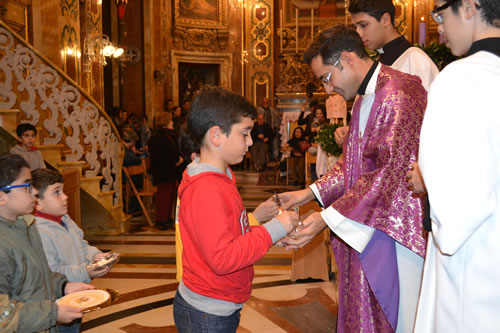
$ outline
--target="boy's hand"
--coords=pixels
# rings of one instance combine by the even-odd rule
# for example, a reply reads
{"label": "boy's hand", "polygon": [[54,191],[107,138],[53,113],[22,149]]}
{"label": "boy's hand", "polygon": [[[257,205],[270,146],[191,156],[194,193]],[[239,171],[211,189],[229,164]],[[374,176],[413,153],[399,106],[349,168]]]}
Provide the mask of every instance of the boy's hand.
{"label": "boy's hand", "polygon": [[82,318],[83,313],[82,315],[81,309],[62,305],[58,305],[57,319],[57,323],[67,324],[72,322],[74,320],[80,318]]}
{"label": "boy's hand", "polygon": [[254,217],[260,222],[265,222],[278,215],[279,211],[279,208],[277,204],[273,201],[272,197],[257,206],[257,207],[253,212]]}
{"label": "boy's hand", "polygon": [[65,295],[73,293],[79,291],[87,290],[91,290],[95,289],[95,286],[89,284],[78,282],[70,282],[66,284],[64,292]]}
{"label": "boy's hand", "polygon": [[108,273],[111,269],[111,266],[104,265],[102,266],[96,265],[92,265],[86,267],[88,275],[92,279],[99,277],[101,277]]}
{"label": "boy's hand", "polygon": [[299,224],[299,214],[293,211],[283,211],[281,214],[276,217],[280,222],[285,229],[287,233],[287,234],[294,230]]}
{"label": "boy's hand", "polygon": [[99,253],[94,256],[94,260],[96,259],[100,259],[112,253],[110,252],[106,252],[108,253]]}

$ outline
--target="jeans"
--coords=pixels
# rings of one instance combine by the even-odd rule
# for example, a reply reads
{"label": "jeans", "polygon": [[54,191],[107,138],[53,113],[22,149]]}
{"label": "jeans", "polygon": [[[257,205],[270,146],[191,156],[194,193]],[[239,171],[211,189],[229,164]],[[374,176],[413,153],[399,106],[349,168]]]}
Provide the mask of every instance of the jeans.
{"label": "jeans", "polygon": [[179,333],[201,333],[205,332],[210,333],[234,333],[238,329],[240,318],[240,310],[235,311],[234,313],[228,316],[220,316],[207,313],[199,310],[192,306],[183,299],[179,292],[177,292],[174,301],[173,308],[174,322]]}
{"label": "jeans", "polygon": [[81,329],[81,319],[80,319],[66,325],[58,325],[59,332],[62,333],[80,333]]}

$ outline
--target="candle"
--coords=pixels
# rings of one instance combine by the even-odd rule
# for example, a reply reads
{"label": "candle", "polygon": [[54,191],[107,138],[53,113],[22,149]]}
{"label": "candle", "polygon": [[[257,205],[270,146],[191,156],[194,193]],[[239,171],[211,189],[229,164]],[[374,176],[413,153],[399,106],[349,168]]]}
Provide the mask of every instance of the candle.
{"label": "candle", "polygon": [[426,46],[426,37],[427,33],[426,28],[426,24],[424,20],[424,17],[421,17],[421,21],[419,24],[419,44],[423,46]]}
{"label": "candle", "polygon": [[314,30],[314,10],[312,7],[311,12],[311,43],[313,42]]}
{"label": "candle", "polygon": [[283,52],[283,11],[284,10],[280,9],[280,56]]}
{"label": "candle", "polygon": [[298,8],[296,8],[296,36],[295,40],[296,42],[296,54],[298,54],[298,42],[299,44],[298,35]]}

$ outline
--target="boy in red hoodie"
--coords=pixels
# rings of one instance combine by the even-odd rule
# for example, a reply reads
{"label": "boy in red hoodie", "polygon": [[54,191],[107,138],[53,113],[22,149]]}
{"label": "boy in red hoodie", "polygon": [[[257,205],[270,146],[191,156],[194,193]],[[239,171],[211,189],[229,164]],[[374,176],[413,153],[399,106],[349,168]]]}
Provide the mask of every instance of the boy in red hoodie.
{"label": "boy in red hoodie", "polygon": [[179,188],[180,207],[179,223],[183,245],[183,275],[174,302],[174,318],[177,330],[181,332],[235,332],[239,324],[241,307],[251,294],[252,281],[254,274],[253,263],[263,257],[271,246],[292,231],[298,223],[298,214],[290,212],[284,212],[264,225],[250,227],[246,210],[237,189],[234,175],[228,165],[241,163],[252,142],[250,134],[257,111],[245,98],[222,88],[208,86],[199,90],[192,103],[187,122],[189,131],[194,143],[199,147],[200,157],[188,165]]}

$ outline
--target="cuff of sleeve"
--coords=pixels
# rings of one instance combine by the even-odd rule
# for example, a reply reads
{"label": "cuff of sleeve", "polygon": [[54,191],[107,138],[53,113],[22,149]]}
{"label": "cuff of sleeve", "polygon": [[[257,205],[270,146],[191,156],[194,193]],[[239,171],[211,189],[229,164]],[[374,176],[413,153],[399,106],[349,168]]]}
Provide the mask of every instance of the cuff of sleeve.
{"label": "cuff of sleeve", "polygon": [[317,184],[311,184],[309,187],[313,193],[313,196],[314,194],[316,200],[321,207],[324,208],[324,205],[321,199],[321,197],[318,189],[316,185]]}
{"label": "cuff of sleeve", "polygon": [[376,229],[362,224],[345,217],[333,208],[330,207],[320,213],[323,218],[332,231],[343,240],[358,252],[362,253],[368,243],[371,239]]}
{"label": "cuff of sleeve", "polygon": [[61,295],[63,295],[60,297],[64,296],[65,294],[65,288],[69,281],[67,280],[62,283],[61,291]]}
{"label": "cuff of sleeve", "polygon": [[270,235],[272,240],[273,245],[274,244],[281,239],[287,235],[286,231],[279,221],[278,219],[274,218],[270,221],[263,225],[264,226]]}

